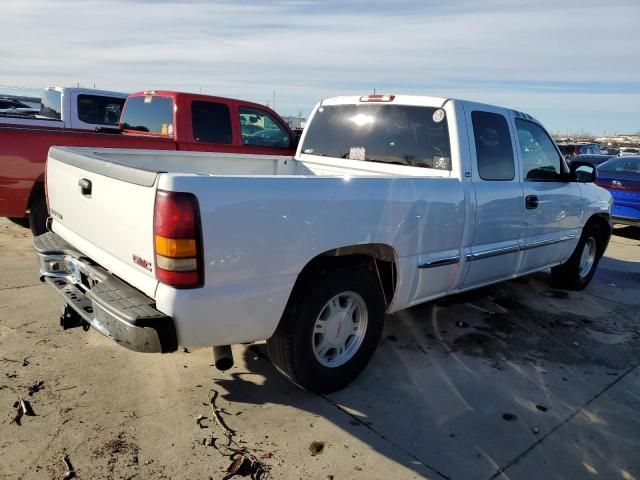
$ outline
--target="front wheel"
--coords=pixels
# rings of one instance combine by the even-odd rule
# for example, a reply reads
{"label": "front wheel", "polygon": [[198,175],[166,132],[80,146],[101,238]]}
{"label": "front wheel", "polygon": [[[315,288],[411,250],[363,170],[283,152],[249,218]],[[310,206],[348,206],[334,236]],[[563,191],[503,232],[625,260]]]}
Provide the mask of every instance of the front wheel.
{"label": "front wheel", "polygon": [[295,383],[308,390],[320,393],[329,393],[343,388],[359,375],[371,358],[380,339],[384,321],[385,306],[380,285],[375,276],[363,266],[341,268],[324,274],[312,282],[306,282],[304,288],[298,288],[290,302],[276,331],[267,343],[269,355],[275,366]]}
{"label": "front wheel", "polygon": [[578,290],[582,290],[589,284],[593,277],[600,259],[604,251],[604,233],[599,225],[595,224],[588,224],[583,230],[577,246],[569,260],[561,265],[551,269],[552,279],[554,286],[565,289]]}

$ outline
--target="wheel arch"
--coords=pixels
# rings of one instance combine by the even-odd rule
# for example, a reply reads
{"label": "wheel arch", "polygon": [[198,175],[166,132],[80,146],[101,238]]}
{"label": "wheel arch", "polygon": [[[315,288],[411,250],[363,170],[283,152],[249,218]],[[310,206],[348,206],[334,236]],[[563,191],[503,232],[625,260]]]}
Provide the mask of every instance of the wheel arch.
{"label": "wheel arch", "polygon": [[600,255],[604,254],[609,242],[610,237],[612,233],[613,229],[610,214],[603,212],[592,214],[584,225],[583,229],[591,225],[596,225],[601,228],[604,235],[603,241],[602,252],[600,252]]}
{"label": "wheel arch", "polygon": [[378,277],[386,306],[390,305],[396,290],[398,276],[397,271],[397,253],[393,247],[387,244],[378,243],[362,244],[342,246],[324,252],[309,260],[303,268],[297,278],[289,298],[289,303],[296,294],[316,276],[349,265],[358,265],[365,266]]}

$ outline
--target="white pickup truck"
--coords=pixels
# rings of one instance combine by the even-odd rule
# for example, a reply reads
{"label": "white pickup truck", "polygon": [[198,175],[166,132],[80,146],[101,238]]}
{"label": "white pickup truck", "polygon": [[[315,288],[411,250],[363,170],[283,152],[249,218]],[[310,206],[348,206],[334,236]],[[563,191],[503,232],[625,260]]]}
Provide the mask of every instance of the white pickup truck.
{"label": "white pickup truck", "polygon": [[30,114],[18,114],[7,111],[0,113],[0,126],[4,125],[34,127],[62,128],[84,130],[94,130],[98,128],[118,128],[118,123],[122,107],[127,97],[126,93],[75,87],[48,87],[41,94],[40,109]]}
{"label": "white pickup truck", "polygon": [[327,392],[342,388],[357,376],[372,356],[380,337],[385,315],[419,303],[549,268],[558,287],[579,289],[587,286],[610,239],[611,194],[593,184],[595,171],[592,165],[574,163],[570,171],[553,141],[538,121],[523,112],[465,101],[433,97],[377,96],[328,98],[315,107],[294,158],[204,153],[53,147],[48,154],[47,187],[51,231],[34,239],[42,278],[55,287],[67,302],[61,320],[64,327],[89,325],[129,349],[146,352],[169,352],[181,347],[213,345],[217,366],[227,369],[232,363],[229,345],[266,339],[272,362],[294,382],[312,391]]}

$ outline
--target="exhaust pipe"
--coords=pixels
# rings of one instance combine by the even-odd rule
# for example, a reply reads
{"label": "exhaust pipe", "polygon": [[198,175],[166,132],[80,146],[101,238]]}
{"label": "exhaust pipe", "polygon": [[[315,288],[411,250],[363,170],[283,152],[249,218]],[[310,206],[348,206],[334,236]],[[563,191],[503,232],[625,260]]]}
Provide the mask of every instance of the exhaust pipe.
{"label": "exhaust pipe", "polygon": [[233,356],[230,344],[221,346],[214,346],[213,349],[214,364],[216,368],[221,371],[225,371],[231,368],[234,364]]}

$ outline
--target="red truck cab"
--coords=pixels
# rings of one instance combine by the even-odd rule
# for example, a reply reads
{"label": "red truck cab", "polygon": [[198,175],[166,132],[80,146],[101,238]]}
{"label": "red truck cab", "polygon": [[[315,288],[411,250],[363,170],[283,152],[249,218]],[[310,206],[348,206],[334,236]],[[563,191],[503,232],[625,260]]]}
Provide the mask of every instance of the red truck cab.
{"label": "red truck cab", "polygon": [[50,146],[75,146],[200,151],[270,155],[294,155],[296,145],[296,136],[281,117],[271,109],[262,105],[241,100],[204,95],[159,90],[139,92],[129,95],[123,109],[118,129],[99,128],[96,132],[56,128],[0,125],[0,215],[24,222],[27,218],[34,234],[44,233],[47,214],[44,187],[44,167]]}
{"label": "red truck cab", "polygon": [[295,136],[286,123],[273,111],[267,107],[257,104],[240,100],[194,94],[165,91],[145,91],[130,95],[125,104],[119,127],[125,135],[147,136],[172,139],[176,144],[176,149],[181,150],[263,154],[267,155],[294,154]]}

